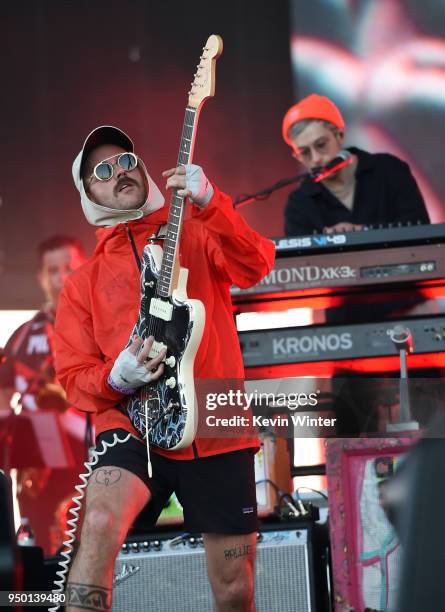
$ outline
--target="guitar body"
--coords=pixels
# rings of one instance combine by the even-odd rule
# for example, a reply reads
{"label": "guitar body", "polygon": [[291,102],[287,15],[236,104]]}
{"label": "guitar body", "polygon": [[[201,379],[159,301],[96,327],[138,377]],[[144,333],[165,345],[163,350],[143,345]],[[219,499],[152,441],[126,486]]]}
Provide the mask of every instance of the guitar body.
{"label": "guitar body", "polygon": [[164,363],[164,374],[160,379],[144,386],[127,401],[127,413],[134,426],[144,439],[148,433],[150,443],[165,450],[177,450],[189,446],[195,437],[197,425],[197,409],[193,373],[194,361],[203,332],[205,321],[205,310],[201,301],[187,298],[186,285],[188,270],[180,268],[177,288],[173,292],[171,296],[162,299],[169,317],[150,314],[150,308],[154,301],[159,302],[155,294],[156,285],[159,278],[163,251],[159,246],[149,245],[144,248],[142,259],[141,282],[141,302],[138,320],[132,332],[130,340],[135,334],[144,339],[151,335],[155,337],[155,346],[167,348],[166,363]]}

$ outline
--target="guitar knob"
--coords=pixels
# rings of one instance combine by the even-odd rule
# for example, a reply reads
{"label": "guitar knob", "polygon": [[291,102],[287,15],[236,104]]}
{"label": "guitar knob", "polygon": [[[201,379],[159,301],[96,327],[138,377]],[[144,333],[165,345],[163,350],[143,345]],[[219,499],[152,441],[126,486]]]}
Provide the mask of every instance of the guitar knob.
{"label": "guitar knob", "polygon": [[174,388],[176,385],[176,379],[173,377],[171,377],[167,379],[165,385],[170,388]]}
{"label": "guitar knob", "polygon": [[172,368],[175,366],[176,362],[176,360],[174,356],[171,356],[166,359],[165,360],[165,364],[170,367]]}

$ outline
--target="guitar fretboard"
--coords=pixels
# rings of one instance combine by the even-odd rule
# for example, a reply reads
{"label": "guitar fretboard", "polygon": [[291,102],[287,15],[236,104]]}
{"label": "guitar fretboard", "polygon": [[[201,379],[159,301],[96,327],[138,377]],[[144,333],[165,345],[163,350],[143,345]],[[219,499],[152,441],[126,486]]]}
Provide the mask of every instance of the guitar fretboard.
{"label": "guitar fretboard", "polygon": [[[157,295],[164,297],[171,295],[172,287],[172,277],[179,240],[182,223],[182,217],[184,206],[184,197],[179,196],[176,191],[172,197],[169,214],[161,268],[156,291]],[[177,166],[185,164],[191,163],[196,132],[197,122],[197,109],[188,107],[186,109],[180,144]]]}

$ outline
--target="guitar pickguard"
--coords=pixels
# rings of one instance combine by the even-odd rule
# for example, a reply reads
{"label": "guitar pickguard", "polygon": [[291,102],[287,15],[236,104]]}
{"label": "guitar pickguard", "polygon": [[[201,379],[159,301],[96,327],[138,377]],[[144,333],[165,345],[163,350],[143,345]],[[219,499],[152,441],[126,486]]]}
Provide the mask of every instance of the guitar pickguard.
{"label": "guitar pickguard", "polygon": [[[193,377],[188,376],[184,362],[187,358],[187,350],[194,331],[194,318],[193,305],[187,300],[181,302],[172,298],[167,298],[172,306],[171,320],[167,321],[149,314],[150,303],[155,294],[156,283],[159,276],[159,272],[149,246],[145,246],[142,258],[141,283],[141,304],[138,320],[131,333],[130,340],[135,334],[144,339],[151,335],[159,342],[168,346],[167,357],[174,357],[176,363],[172,366],[164,364],[164,374],[160,379],[142,387],[128,400],[126,408],[128,415],[134,426],[145,439],[147,427],[150,443],[166,450],[171,450],[189,445],[193,439],[196,430],[195,415],[195,403]],[[168,380],[176,382],[174,387],[166,385]]]}

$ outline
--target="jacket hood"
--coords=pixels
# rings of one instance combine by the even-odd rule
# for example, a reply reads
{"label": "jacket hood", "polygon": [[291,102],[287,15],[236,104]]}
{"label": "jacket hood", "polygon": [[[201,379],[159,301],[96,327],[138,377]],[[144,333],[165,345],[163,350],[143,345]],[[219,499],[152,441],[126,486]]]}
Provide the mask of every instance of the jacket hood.
{"label": "jacket hood", "polygon": [[73,162],[72,172],[75,185],[79,192],[83,211],[88,222],[95,226],[104,227],[139,219],[163,207],[165,199],[159,189],[150,176],[143,161],[138,156],[138,163],[146,176],[148,193],[145,201],[139,208],[130,210],[119,210],[100,205],[92,201],[86,193],[81,175],[83,163],[91,150],[102,144],[116,144],[129,151],[134,152],[134,145],[130,138],[121,130],[112,126],[100,126],[89,134],[81,150]]}

